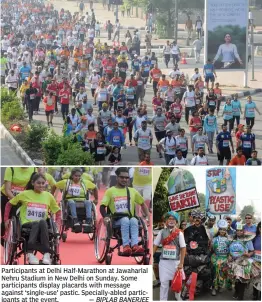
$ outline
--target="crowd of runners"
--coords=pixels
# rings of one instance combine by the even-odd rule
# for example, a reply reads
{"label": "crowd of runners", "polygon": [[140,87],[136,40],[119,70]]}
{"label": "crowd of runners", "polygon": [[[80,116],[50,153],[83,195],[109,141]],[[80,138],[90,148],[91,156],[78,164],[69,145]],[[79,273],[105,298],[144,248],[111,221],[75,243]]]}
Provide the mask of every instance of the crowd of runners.
{"label": "crowd of runners", "polygon": [[[252,214],[247,213],[243,222],[239,216],[235,220],[231,215],[226,215],[220,219],[197,210],[190,211],[186,220],[180,220],[178,213],[170,211],[162,218],[154,229],[154,271],[155,277],[154,288],[160,286],[160,301],[167,301],[170,285],[176,271],[183,269],[185,274],[183,283],[182,292],[175,292],[176,300],[187,300],[189,295],[189,300],[193,300],[195,295],[208,291],[214,296],[220,295],[223,301],[224,290],[232,290],[232,299],[239,300],[261,300],[261,222],[254,224],[254,218]],[[251,285],[253,288],[253,297],[250,291]],[[245,295],[246,290],[251,294]]]}
{"label": "crowd of runners", "polygon": [[[167,42],[163,49],[163,56],[167,68],[172,58],[174,68],[166,75],[159,66],[160,58],[151,50],[152,35],[149,31],[145,34],[146,54],[140,55],[142,38],[138,29],[133,33],[127,31],[124,42],[119,43],[121,26],[118,19],[114,25],[109,19],[103,27],[108,32],[108,42],[100,43],[100,23],[92,5],[88,7],[82,2],[78,3],[79,9],[74,13],[64,9],[56,10],[51,2],[15,0],[11,2],[2,1],[1,44],[1,80],[12,93],[18,94],[31,122],[40,111],[40,105],[42,101],[48,126],[52,128],[54,114],[58,114],[64,122],[64,136],[73,135],[75,140],[81,142],[84,150],[92,152],[95,157],[96,164],[118,164],[121,159],[121,149],[137,145],[138,163],[146,160],[147,164],[152,164],[150,158],[154,137],[156,138],[156,150],[160,158],[164,157],[166,165],[208,165],[207,149],[209,154],[217,153],[219,164],[229,164],[235,150],[237,154],[230,163],[234,165],[260,165],[255,148],[255,135],[252,131],[255,121],[256,111],[260,113],[250,95],[243,107],[237,94],[232,98],[224,99],[219,83],[215,83],[216,75],[213,63],[209,61],[205,62],[202,73],[197,67],[192,77],[188,78],[178,67],[181,57],[179,46],[174,42]],[[223,118],[223,128],[219,125],[218,114]],[[187,128],[183,129],[180,124],[183,118],[186,122]],[[153,98],[148,98],[148,91],[153,91]],[[239,123],[242,116],[246,125]]]}
{"label": "crowd of runners", "polygon": [[[116,168],[56,168],[5,167],[4,180],[1,190],[1,244],[4,248],[6,264],[13,264],[14,252],[16,248],[11,245],[17,241],[18,248],[22,247],[26,254],[26,263],[37,265],[40,260],[42,264],[60,264],[53,261],[56,250],[51,251],[49,235],[50,230],[50,218],[54,220],[55,226],[52,235],[57,236],[57,240],[64,239],[66,229],[70,229],[74,233],[93,234],[97,228],[96,211],[101,213],[97,217],[103,217],[106,224],[108,219],[112,219],[113,226],[120,226],[121,250],[122,256],[148,255],[148,243],[145,244],[138,229],[142,227],[138,222],[140,216],[145,222],[145,229],[150,222],[152,182],[152,169],[147,167],[127,168],[122,167]],[[18,216],[20,227],[16,224],[17,233],[22,230],[21,235],[12,236],[13,222],[12,217]],[[26,246],[23,242],[18,241],[20,236],[24,237],[27,230],[29,230]],[[41,261],[35,252],[39,252],[43,257]],[[84,213],[78,211],[83,204]],[[96,234],[89,238],[95,238]],[[106,240],[102,239],[103,245]]]}

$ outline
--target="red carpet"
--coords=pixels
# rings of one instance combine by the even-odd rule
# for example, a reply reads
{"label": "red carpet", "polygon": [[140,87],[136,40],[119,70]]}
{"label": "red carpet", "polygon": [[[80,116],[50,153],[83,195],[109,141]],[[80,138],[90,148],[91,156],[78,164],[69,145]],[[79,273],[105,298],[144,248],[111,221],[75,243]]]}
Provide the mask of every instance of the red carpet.
{"label": "red carpet", "polygon": [[[62,265],[94,265],[99,264],[95,257],[94,242],[90,240],[87,234],[81,234],[83,233],[78,234],[72,233],[69,230],[67,239],[65,243],[60,240],[60,256]],[[117,250],[115,250],[113,254],[112,261],[112,265],[131,265],[136,264],[135,258],[129,257],[119,257],[117,254]],[[101,218],[100,214],[99,207],[105,191],[105,188],[101,188],[99,192],[99,201],[97,207],[98,220]],[[149,219],[151,220],[149,230],[149,247],[153,246],[152,245],[152,217]],[[116,241],[111,241],[111,245],[112,247]],[[2,254],[1,261],[3,265],[3,252]],[[22,258],[20,258],[19,264],[22,264]],[[61,200],[61,193],[59,197]]]}

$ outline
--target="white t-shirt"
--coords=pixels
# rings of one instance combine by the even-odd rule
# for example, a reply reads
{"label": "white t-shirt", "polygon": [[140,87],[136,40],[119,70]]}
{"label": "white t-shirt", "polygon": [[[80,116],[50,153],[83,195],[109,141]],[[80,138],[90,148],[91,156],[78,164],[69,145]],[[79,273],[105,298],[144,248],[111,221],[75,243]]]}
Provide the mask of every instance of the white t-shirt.
{"label": "white t-shirt", "polygon": [[173,79],[178,75],[180,76],[181,74],[180,70],[174,70],[169,73],[169,77]]}
{"label": "white t-shirt", "polygon": [[180,159],[179,159],[176,157],[172,159],[171,160],[169,163],[169,165],[176,165],[174,166],[181,165],[188,165],[188,161],[187,159],[183,157]]}
{"label": "white t-shirt", "polygon": [[201,157],[198,155],[194,157],[193,158],[191,161],[191,165],[207,166],[208,164],[208,160],[206,156]]}
{"label": "white t-shirt", "polygon": [[173,45],[171,49],[171,53],[176,55],[180,53],[179,48],[177,45]]}
{"label": "white t-shirt", "polygon": [[185,101],[185,106],[188,107],[192,107],[196,105],[195,100],[195,92],[193,91],[189,92],[191,91],[186,91],[183,96],[183,98]]}
{"label": "white t-shirt", "polygon": [[201,74],[200,73],[196,74],[196,73],[192,75],[191,80],[191,81],[195,82],[195,80],[201,77]]}
{"label": "white t-shirt", "polygon": [[91,89],[96,89],[98,86],[100,78],[100,75],[93,75],[89,77],[89,80],[91,84]]}
{"label": "white t-shirt", "polygon": [[176,139],[173,137],[172,137],[169,139],[168,137],[164,137],[166,138],[161,139],[159,143],[159,144],[163,146],[165,150],[165,154],[171,155],[175,155],[176,153]]}
{"label": "white t-shirt", "polygon": [[138,129],[135,133],[134,138],[137,139],[137,144],[138,148],[145,150],[147,150],[151,149],[151,143],[152,135],[151,130],[147,128],[145,131],[141,129]]}
{"label": "white t-shirt", "polygon": [[[179,232],[179,244],[180,248],[185,248],[186,246],[186,245],[183,233],[181,232]],[[158,246],[162,245],[162,232],[160,231],[154,241],[154,245]]]}

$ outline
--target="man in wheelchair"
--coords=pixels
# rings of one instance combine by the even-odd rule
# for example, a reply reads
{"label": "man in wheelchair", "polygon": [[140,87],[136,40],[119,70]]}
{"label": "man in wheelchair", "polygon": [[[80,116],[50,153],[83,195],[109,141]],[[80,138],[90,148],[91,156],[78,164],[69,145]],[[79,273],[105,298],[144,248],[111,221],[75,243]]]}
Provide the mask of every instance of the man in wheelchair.
{"label": "man in wheelchair", "polygon": [[29,235],[26,250],[28,263],[32,265],[39,265],[39,259],[34,255],[34,251],[40,251],[43,255],[42,263],[47,265],[51,264],[50,250],[48,221],[48,213],[50,212],[54,214],[57,213],[56,219],[59,220],[60,214],[60,209],[55,199],[50,193],[45,191],[46,187],[46,178],[41,173],[33,173],[30,180],[25,189],[25,190],[17,195],[6,204],[4,218],[6,230],[10,224],[9,217],[12,206],[16,206],[19,202],[21,204],[20,208],[19,217],[22,228],[28,230]]}
{"label": "man in wheelchair", "polygon": [[123,167],[119,167],[115,172],[117,179],[117,184],[106,191],[100,207],[100,212],[106,225],[110,220],[111,216],[113,220],[113,226],[120,226],[123,245],[123,254],[128,256],[134,253],[144,253],[144,248],[138,245],[139,235],[139,225],[138,220],[135,216],[135,208],[136,204],[140,205],[147,218],[149,217],[148,207],[145,205],[143,197],[133,188],[127,188],[129,177],[128,169]]}
{"label": "man in wheelchair", "polygon": [[[68,205],[73,222],[73,230],[76,234],[82,232],[82,226],[84,233],[93,233],[92,208],[92,202],[87,198],[89,190],[93,190],[94,198],[95,198],[94,202],[95,206],[98,202],[98,191],[96,185],[90,181],[86,179],[82,179],[82,172],[81,168],[73,168],[70,176],[68,179],[64,179],[56,183],[52,190],[53,195],[57,187],[58,188],[63,190],[63,199],[65,202],[65,209]],[[79,222],[77,214],[77,207],[76,203],[80,203],[84,203],[86,214],[86,222],[81,225]],[[63,215],[65,210],[63,209]]]}

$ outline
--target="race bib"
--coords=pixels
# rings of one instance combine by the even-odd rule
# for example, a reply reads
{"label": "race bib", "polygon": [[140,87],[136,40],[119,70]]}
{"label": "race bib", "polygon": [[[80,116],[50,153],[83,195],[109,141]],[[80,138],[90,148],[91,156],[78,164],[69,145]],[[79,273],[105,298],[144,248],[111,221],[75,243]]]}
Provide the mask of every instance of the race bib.
{"label": "race bib", "polygon": [[175,260],[177,259],[177,255],[176,246],[166,245],[163,248],[163,254],[162,252],[163,258],[171,260]]}
{"label": "race bib", "polygon": [[261,262],[261,251],[257,250],[254,251],[253,259],[258,262]]}
{"label": "race bib", "polygon": [[214,119],[208,119],[208,124],[209,126],[213,126],[214,124]]}
{"label": "race bib", "polygon": [[81,186],[79,185],[74,184],[74,185],[69,186],[68,193],[69,195],[74,196],[80,196]]}
{"label": "race bib", "polygon": [[124,103],[119,101],[118,103],[118,107],[123,107],[124,105]]}
{"label": "race bib", "polygon": [[215,101],[210,101],[209,104],[209,106],[215,106]]}
{"label": "race bib", "polygon": [[251,142],[249,141],[244,141],[243,144],[243,148],[251,148]]}
{"label": "race bib", "polygon": [[45,218],[47,210],[47,205],[38,203],[29,203],[27,204],[26,215],[26,219],[34,221],[38,221]]}
{"label": "race bib", "polygon": [[35,99],[35,94],[30,94],[30,100]]}
{"label": "race bib", "polygon": [[175,108],[174,111],[176,113],[180,113],[180,109],[179,108]]}
{"label": "race bib", "polygon": [[53,102],[52,98],[48,98],[47,103],[48,106],[50,106],[54,103]]}
{"label": "race bib", "polygon": [[24,192],[24,187],[15,185],[12,184],[11,187],[12,194],[15,196],[22,192],[23,190]]}
{"label": "race bib", "polygon": [[249,114],[253,114],[254,112],[254,108],[249,108],[248,111]]}
{"label": "race bib", "polygon": [[127,197],[125,196],[121,196],[119,197],[115,197],[114,200],[115,205],[116,213],[120,213],[127,212],[128,210],[128,204]]}
{"label": "race bib", "polygon": [[120,137],[118,136],[114,136],[113,138],[113,142],[116,143],[118,143],[120,141]]}
{"label": "race bib", "polygon": [[179,145],[181,150],[184,151],[182,150],[187,150],[187,148],[186,143],[180,143]]}
{"label": "race bib", "polygon": [[150,173],[150,169],[148,168],[139,168],[139,175],[144,176],[148,176]]}
{"label": "race bib", "polygon": [[229,147],[229,140],[223,140],[223,147]]}
{"label": "race bib", "polygon": [[138,85],[143,85],[143,81],[137,81]]}
{"label": "race bib", "polygon": [[106,150],[104,147],[98,147],[97,150],[97,154],[101,154],[99,155],[104,154],[105,154]]}

